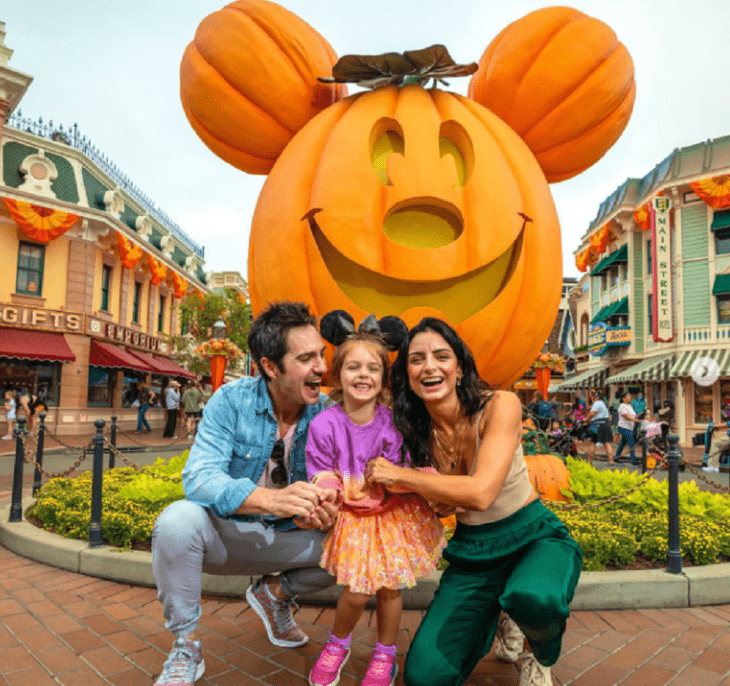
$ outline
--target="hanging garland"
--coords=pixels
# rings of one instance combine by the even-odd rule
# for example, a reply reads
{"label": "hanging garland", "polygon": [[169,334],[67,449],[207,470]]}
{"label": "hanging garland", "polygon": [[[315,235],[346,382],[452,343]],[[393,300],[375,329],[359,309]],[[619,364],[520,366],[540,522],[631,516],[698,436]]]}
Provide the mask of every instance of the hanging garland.
{"label": "hanging garland", "polygon": [[186,279],[175,272],[171,273],[173,284],[174,294],[177,299],[181,299],[186,294],[188,287],[188,283]]}
{"label": "hanging garland", "polygon": [[658,193],[636,210],[633,212],[634,219],[637,225],[643,231],[647,231],[650,227],[649,219],[650,221],[650,208],[653,197],[663,196],[663,191],[659,191]]}
{"label": "hanging garland", "polygon": [[166,265],[161,261],[156,259],[147,253],[147,260],[151,275],[150,283],[153,285],[158,285],[164,280],[167,275],[168,269]]}
{"label": "hanging garland", "polygon": [[27,202],[3,197],[3,201],[20,230],[29,238],[40,243],[46,244],[65,233],[78,220],[78,215],[33,204]]}
{"label": "hanging garland", "polygon": [[123,267],[130,270],[134,269],[141,259],[143,252],[142,247],[130,241],[124,234],[117,232],[120,260]]}
{"label": "hanging garland", "polygon": [[695,182],[688,183],[692,189],[706,204],[715,209],[719,209],[730,208],[730,175],[722,175]]}

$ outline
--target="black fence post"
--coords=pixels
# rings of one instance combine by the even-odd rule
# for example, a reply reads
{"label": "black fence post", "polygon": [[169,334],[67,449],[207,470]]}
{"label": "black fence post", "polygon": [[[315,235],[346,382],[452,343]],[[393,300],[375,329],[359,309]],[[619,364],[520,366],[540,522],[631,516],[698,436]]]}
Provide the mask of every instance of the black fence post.
{"label": "black fence post", "polygon": [[93,439],[93,469],[91,503],[91,520],[89,528],[89,547],[97,547],[102,545],[102,528],[101,524],[102,504],[102,489],[104,445],[104,438],[102,432],[105,425],[105,420],[96,420],[94,424],[96,428],[96,433]]}
{"label": "black fence post", "polygon": [[40,423],[38,431],[37,441],[36,458],[35,456],[36,464],[34,474],[34,478],[32,494],[35,498],[37,492],[42,486],[42,471],[41,471],[43,460],[45,425],[46,412],[40,412],[39,417]]}
{"label": "black fence post", "polygon": [[669,469],[668,474],[668,538],[667,571],[674,574],[682,573],[682,560],[680,546],[679,513],[678,484],[678,474],[681,455],[678,445],[679,436],[671,434],[668,438],[669,447],[668,454]]}
{"label": "black fence post", "polygon": [[18,522],[22,521],[22,498],[23,476],[24,452],[24,444],[25,426],[27,421],[26,417],[22,416],[17,418],[15,431],[16,443],[16,451],[14,469],[12,495],[9,522]]}
{"label": "black fence post", "polygon": [[116,447],[117,425],[117,416],[113,414],[111,418],[110,437],[110,443],[112,447],[109,450],[109,469],[113,469],[115,466],[115,454],[114,450]]}

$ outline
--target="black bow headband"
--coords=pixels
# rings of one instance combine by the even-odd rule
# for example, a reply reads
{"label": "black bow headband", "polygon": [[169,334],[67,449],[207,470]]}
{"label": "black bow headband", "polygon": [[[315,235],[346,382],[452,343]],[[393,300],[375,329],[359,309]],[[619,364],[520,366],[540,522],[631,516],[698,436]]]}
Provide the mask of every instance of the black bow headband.
{"label": "black bow headband", "polygon": [[[375,314],[369,314],[361,323],[357,330],[361,333],[368,333],[380,337],[389,351],[397,351],[403,341],[407,338],[408,328],[404,321],[395,316],[387,316],[377,321]],[[356,331],[353,317],[347,312],[343,310],[334,310],[324,315],[320,321],[320,331],[323,338],[335,346],[339,346],[351,335]]]}

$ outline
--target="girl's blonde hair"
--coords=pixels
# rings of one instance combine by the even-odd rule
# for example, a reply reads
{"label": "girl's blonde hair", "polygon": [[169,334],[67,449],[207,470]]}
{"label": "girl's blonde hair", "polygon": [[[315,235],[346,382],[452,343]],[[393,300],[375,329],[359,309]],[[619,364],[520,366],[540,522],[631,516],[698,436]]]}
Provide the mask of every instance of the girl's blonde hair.
{"label": "girl's blonde hair", "polygon": [[388,387],[390,362],[386,346],[382,339],[376,335],[363,332],[357,332],[352,334],[340,345],[335,349],[330,373],[333,387],[329,395],[331,399],[338,403],[342,401],[343,393],[340,379],[343,366],[347,355],[356,345],[361,344],[370,350],[381,362],[382,370],[382,380],[381,389],[376,399],[377,404],[390,406],[391,397]]}

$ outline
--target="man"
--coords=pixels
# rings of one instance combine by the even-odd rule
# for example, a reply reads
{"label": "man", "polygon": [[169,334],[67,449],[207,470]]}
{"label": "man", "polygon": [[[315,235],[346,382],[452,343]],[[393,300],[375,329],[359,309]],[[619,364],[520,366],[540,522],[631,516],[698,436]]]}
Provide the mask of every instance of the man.
{"label": "man", "polygon": [[599,393],[593,392],[591,396],[592,403],[590,411],[586,417],[586,421],[590,423],[588,434],[589,441],[588,448],[588,460],[591,464],[595,456],[596,444],[602,443],[605,444],[607,459],[609,467],[614,466],[612,438],[610,423],[610,416],[608,408],[606,404],[600,397]]}
{"label": "man", "polygon": [[304,304],[284,302],[272,305],[254,320],[249,336],[249,349],[261,374],[258,378],[245,377],[223,386],[209,399],[182,476],[186,499],[169,505],[155,522],[152,544],[154,574],[168,629],[177,636],[156,686],[190,686],[205,670],[197,630],[200,614],[201,572],[231,575],[265,575],[245,592],[248,602],[263,620],[271,643],[284,647],[302,646],[308,639],[293,621],[290,604],[296,596],[322,590],[336,582],[319,564],[324,531],[333,525],[337,510],[337,493],[306,482],[305,447],[309,423],[325,406],[319,387],[326,370],[323,343],[312,316]]}
{"label": "man", "polygon": [[[641,420],[645,419],[646,403],[643,393],[640,390],[636,397],[631,401],[631,405],[635,413],[637,419]],[[641,422],[637,422],[633,429],[634,439],[637,440],[639,431],[641,427]]]}
{"label": "man", "polygon": [[165,391],[165,405],[167,413],[166,424],[163,433],[163,438],[169,438],[176,439],[175,431],[177,426],[177,417],[180,398],[179,393],[179,383],[175,380],[171,380],[168,385]]}
{"label": "man", "polygon": [[195,428],[195,420],[202,417],[202,412],[200,408],[200,403],[202,394],[198,387],[197,382],[191,380],[188,385],[182,396],[182,402],[184,406],[186,419],[187,438],[192,438]]}
{"label": "man", "polygon": [[703,471],[710,473],[719,473],[720,458],[722,453],[730,447],[730,432],[725,421],[713,427],[712,441],[709,455],[707,465],[703,467]]}

